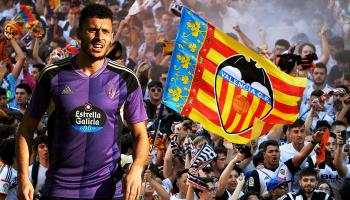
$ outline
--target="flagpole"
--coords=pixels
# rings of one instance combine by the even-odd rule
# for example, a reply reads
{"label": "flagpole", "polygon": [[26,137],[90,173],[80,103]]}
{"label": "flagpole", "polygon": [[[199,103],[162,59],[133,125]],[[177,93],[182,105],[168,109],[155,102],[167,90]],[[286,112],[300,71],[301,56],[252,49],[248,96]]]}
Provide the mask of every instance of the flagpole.
{"label": "flagpole", "polygon": [[[154,135],[151,147],[150,148],[149,154],[151,154],[156,143],[156,141],[157,139],[160,126],[162,114],[164,109],[164,104],[161,103],[160,106],[157,118],[154,123],[153,125],[154,127]],[[146,184],[145,183],[143,191],[141,191],[140,198],[140,200],[141,200],[145,199],[143,198],[146,186]],[[147,170],[150,168],[150,165],[152,161],[148,164],[146,171]]]}

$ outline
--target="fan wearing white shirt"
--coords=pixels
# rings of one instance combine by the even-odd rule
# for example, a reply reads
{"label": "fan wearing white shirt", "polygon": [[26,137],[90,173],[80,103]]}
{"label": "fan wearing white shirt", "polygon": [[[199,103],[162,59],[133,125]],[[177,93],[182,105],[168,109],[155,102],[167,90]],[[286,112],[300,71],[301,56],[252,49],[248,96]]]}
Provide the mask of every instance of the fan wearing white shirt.
{"label": "fan wearing white shirt", "polygon": [[48,136],[44,135],[42,135],[35,138],[33,144],[33,151],[36,153],[38,160],[35,160],[33,164],[29,167],[29,178],[32,183],[34,188],[35,188],[35,197],[39,198],[41,195],[43,191],[45,184],[46,176],[46,172],[48,168],[49,164],[48,142]]}

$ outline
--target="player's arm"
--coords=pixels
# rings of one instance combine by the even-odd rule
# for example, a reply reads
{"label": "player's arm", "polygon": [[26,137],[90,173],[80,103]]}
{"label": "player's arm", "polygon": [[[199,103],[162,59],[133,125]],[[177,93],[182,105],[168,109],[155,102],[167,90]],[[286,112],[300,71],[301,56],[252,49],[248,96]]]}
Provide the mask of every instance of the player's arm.
{"label": "player's arm", "polygon": [[138,122],[140,123],[130,124],[129,125],[130,130],[134,133],[135,137],[135,146],[133,156],[133,163],[127,176],[126,177],[126,200],[130,199],[134,199],[140,196],[142,180],[142,175],[145,163],[148,156],[150,146],[149,148],[148,136],[145,124],[145,122]]}
{"label": "player's arm", "polygon": [[32,145],[31,143],[33,138],[34,132],[40,120],[32,117],[27,114],[25,114],[21,123],[18,130],[16,141],[16,156],[18,167],[17,172],[18,170],[18,177],[17,175],[19,185],[18,189],[18,193],[19,199],[33,199],[34,189],[29,179],[28,171],[30,150]]}

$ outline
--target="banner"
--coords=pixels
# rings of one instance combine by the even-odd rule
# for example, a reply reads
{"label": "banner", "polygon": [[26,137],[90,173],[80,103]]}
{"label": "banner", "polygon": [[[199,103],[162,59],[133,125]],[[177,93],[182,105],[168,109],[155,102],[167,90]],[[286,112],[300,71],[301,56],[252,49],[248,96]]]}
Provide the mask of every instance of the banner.
{"label": "banner", "polygon": [[205,129],[234,143],[243,144],[266,133],[272,128],[277,125],[293,123],[299,115],[298,102],[302,96],[307,82],[306,78],[293,77],[279,70],[271,61],[249,49],[205,21],[197,15],[184,7],[182,13],[167,80],[163,96],[162,103],[179,113],[202,124]]}

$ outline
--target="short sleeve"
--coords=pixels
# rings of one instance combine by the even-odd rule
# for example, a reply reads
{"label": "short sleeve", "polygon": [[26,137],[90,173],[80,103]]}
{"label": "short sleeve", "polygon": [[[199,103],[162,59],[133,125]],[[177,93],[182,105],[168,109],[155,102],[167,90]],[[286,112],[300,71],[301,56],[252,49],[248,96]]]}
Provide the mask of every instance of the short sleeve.
{"label": "short sleeve", "polygon": [[25,113],[32,117],[38,119],[42,118],[42,117],[46,111],[49,105],[50,99],[50,93],[48,85],[50,85],[43,79],[41,79],[37,84],[33,94],[30,102]]}
{"label": "short sleeve", "polygon": [[292,175],[293,175],[301,169],[299,167],[295,167],[292,161],[292,159],[290,159],[288,160],[284,163],[287,167],[289,171],[291,174]]}
{"label": "short sleeve", "polygon": [[126,122],[130,124],[133,123],[137,123],[145,121],[148,119],[147,116],[146,109],[145,109],[142,95],[142,91],[140,87],[140,86],[128,95],[126,102],[124,106],[124,118]]}
{"label": "short sleeve", "polygon": [[347,171],[346,178],[349,178],[350,176],[350,164],[348,164],[346,165]]}

